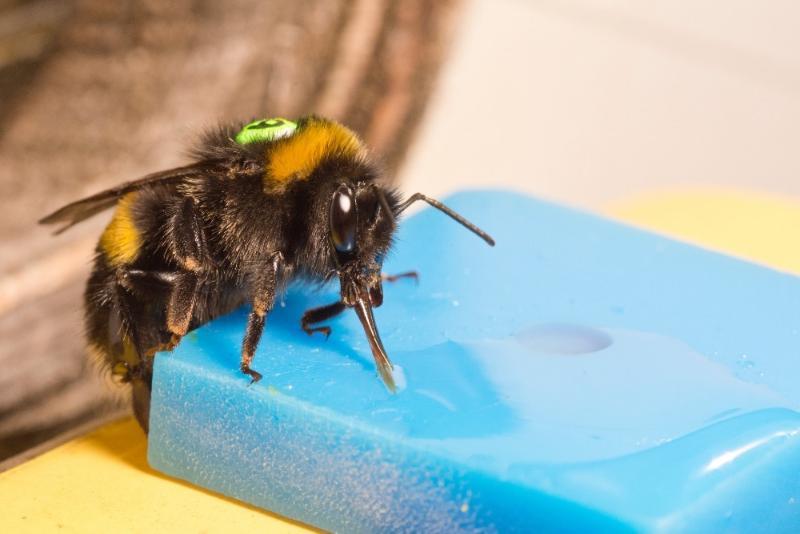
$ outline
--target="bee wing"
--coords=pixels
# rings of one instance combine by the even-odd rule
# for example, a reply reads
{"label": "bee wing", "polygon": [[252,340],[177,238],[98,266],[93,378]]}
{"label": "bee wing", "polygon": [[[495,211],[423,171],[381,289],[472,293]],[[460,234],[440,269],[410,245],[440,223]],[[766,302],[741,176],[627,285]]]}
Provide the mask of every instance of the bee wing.
{"label": "bee wing", "polygon": [[127,193],[152,185],[165,185],[176,184],[191,176],[196,176],[211,168],[211,164],[207,162],[202,162],[149,174],[141,178],[98,193],[89,197],[79,200],[62,207],[56,211],[39,220],[39,224],[63,224],[54,234],[60,234],[72,226],[98,213],[115,205],[118,200]]}

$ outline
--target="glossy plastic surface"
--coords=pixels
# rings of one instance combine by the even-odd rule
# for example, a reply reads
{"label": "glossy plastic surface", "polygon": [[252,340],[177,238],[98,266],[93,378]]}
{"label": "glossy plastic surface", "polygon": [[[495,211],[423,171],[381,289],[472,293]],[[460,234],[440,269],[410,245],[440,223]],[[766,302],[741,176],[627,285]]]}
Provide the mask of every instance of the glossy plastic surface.
{"label": "glossy plastic surface", "polygon": [[385,286],[385,304],[375,312],[384,343],[406,385],[397,395],[390,395],[377,377],[361,326],[351,311],[331,322],[332,338],[308,337],[298,327],[304,309],[334,301],[336,288],[319,293],[294,287],[272,314],[253,365],[265,378],[251,387],[237,369],[246,309],[190,333],[173,354],[157,356],[149,452],[150,464],[167,473],[321,527],[341,531],[493,528],[504,531],[537,529],[678,531],[741,530],[797,531],[800,521],[800,285],[800,279],[588,215],[511,193],[473,192],[453,196],[447,203],[494,235],[498,244],[492,249],[435,210],[427,209],[403,223],[394,255],[386,261],[386,272],[420,270],[420,286],[407,281]]}

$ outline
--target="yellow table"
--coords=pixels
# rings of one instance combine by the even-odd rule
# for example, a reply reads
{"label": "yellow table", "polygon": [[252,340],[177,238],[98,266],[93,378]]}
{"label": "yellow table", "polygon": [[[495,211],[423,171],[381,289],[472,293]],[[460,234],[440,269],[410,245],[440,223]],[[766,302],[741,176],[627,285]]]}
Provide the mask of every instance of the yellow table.
{"label": "yellow table", "polygon": [[785,272],[800,273],[800,198],[793,199],[743,190],[696,189],[689,191],[663,192],[621,202],[605,210],[608,215],[654,231],[756,262]]}
{"label": "yellow table", "polygon": [[[307,527],[156,473],[146,465],[146,439],[131,418],[108,425],[0,474],[0,532],[14,533],[59,531],[88,532],[307,532]],[[800,273],[800,202],[748,192],[706,190],[663,193],[620,203],[605,210],[609,215],[649,229],[788,271]]]}

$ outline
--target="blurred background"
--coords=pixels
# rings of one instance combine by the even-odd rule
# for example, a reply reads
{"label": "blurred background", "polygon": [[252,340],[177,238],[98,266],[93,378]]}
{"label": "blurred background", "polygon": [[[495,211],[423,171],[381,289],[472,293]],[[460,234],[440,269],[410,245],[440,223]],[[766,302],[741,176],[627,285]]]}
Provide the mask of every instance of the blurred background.
{"label": "blurred background", "polygon": [[81,324],[81,297],[94,244],[110,214],[103,214],[55,238],[35,220],[65,203],[149,172],[185,163],[184,151],[198,131],[221,120],[316,113],[338,119],[362,134],[403,189],[439,195],[464,187],[509,187],[593,211],[633,197],[678,189],[720,187],[746,194],[800,196],[800,31],[800,4],[786,0],[636,2],[632,0],[253,0],[210,1],[0,0],[0,299],[0,460],[127,409],[86,363]]}

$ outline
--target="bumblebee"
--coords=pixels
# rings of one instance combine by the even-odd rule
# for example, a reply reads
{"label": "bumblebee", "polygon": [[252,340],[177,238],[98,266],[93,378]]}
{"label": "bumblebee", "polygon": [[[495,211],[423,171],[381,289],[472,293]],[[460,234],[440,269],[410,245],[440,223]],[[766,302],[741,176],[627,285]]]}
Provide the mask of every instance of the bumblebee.
{"label": "bumblebee", "polygon": [[418,192],[403,200],[396,191],[382,184],[381,174],[358,136],[337,122],[309,115],[295,121],[279,118],[258,120],[245,125],[224,125],[206,133],[191,152],[192,164],[157,172],[64,206],[39,222],[46,224],[62,223],[58,233],[103,210],[116,206],[112,219],[100,237],[92,271],[85,292],[85,325],[89,346],[120,381],[132,384],[134,413],[145,432],[148,427],[153,358],[156,352],[172,350],[187,332],[248,302],[251,307],[242,344],[240,370],[255,382],[262,376],[250,366],[275,298],[294,280],[323,283],[339,278],[340,301],[305,312],[299,326],[310,335],[317,331],[329,336],[330,327],[317,325],[352,307],[363,326],[378,372],[389,390],[395,390],[391,364],[378,333],[372,309],[382,304],[382,261],[391,246],[399,215],[417,200],[428,202],[494,246],[493,238],[443,204]]}

